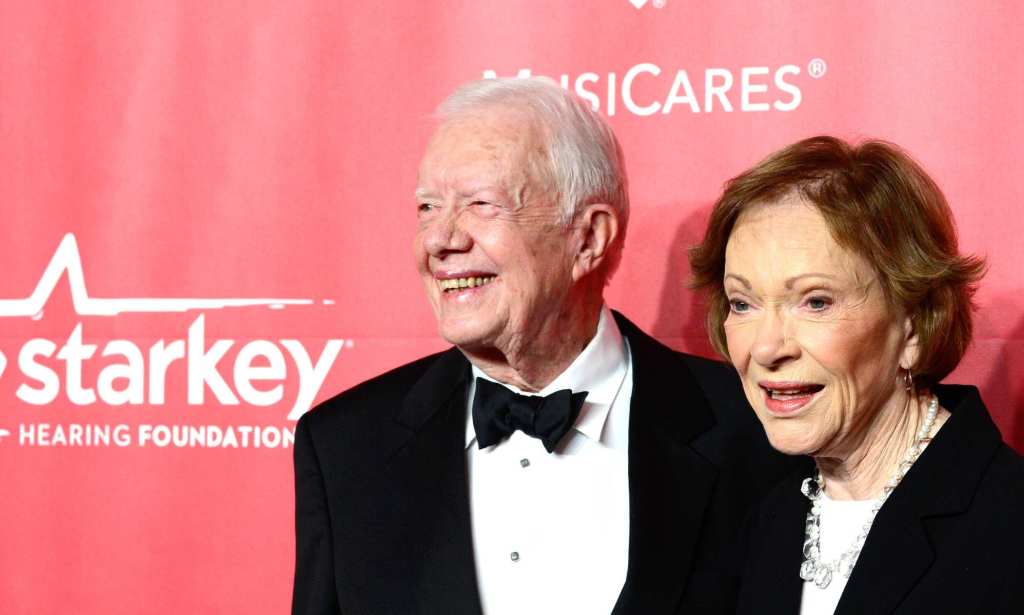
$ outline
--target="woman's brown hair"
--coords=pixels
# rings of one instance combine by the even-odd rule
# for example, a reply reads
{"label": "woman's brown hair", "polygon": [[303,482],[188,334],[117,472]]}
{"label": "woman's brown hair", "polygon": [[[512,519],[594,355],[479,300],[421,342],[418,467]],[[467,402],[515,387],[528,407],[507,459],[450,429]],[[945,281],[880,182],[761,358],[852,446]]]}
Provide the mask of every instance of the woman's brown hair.
{"label": "woman's brown hair", "polygon": [[821,136],[800,141],[776,152],[726,184],[723,195],[715,202],[704,239],[689,251],[693,287],[708,292],[707,328],[712,344],[723,356],[728,356],[723,324],[730,308],[723,286],[726,245],[740,213],[753,204],[773,202],[795,192],[821,212],[836,243],[864,258],[875,269],[889,304],[911,316],[921,351],[911,371],[918,390],[939,382],[958,365],[972,337],[972,296],[986,268],[982,258],[960,254],[952,214],[942,192],[921,167],[897,146],[881,141],[869,141],[853,146],[835,137]]}

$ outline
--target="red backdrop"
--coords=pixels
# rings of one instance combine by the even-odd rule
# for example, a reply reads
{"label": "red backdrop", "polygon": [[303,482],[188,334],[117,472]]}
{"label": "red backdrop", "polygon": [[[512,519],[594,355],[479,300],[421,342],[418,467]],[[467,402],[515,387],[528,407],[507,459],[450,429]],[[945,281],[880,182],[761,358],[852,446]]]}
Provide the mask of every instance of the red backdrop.
{"label": "red backdrop", "polygon": [[318,400],[404,361],[443,347],[411,262],[415,170],[431,126],[427,115],[458,83],[486,74],[515,75],[524,69],[560,79],[607,112],[627,154],[633,209],[625,258],[607,300],[671,346],[708,355],[696,300],[686,288],[685,248],[697,239],[722,182],[784,144],[816,133],[885,138],[908,148],[943,186],[958,219],[963,249],[987,255],[991,269],[980,291],[975,345],[950,381],[979,384],[1007,440],[1024,447],[1024,302],[1021,298],[1024,219],[1016,210],[1024,199],[1022,9],[1011,3],[990,7],[968,2],[692,2],[657,0],[294,2],[1,2],[0,7],[0,209],[6,233],[0,249],[0,611],[6,613],[279,613],[287,610],[293,569],[291,435],[295,416]]}

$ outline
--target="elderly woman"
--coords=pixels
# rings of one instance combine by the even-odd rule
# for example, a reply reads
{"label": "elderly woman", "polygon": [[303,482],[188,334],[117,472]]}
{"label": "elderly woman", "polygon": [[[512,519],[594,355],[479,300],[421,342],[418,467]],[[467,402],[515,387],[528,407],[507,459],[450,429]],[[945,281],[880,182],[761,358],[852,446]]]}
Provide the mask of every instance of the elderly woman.
{"label": "elderly woman", "polygon": [[1024,613],[1024,460],[1004,444],[975,387],[938,384],[957,366],[971,339],[971,296],[984,267],[980,259],[960,255],[950,210],[937,186],[906,154],[890,144],[874,141],[853,147],[835,138],[817,137],[790,145],[729,182],[713,210],[706,235],[690,256],[696,286],[709,293],[708,327],[714,346],[737,368],[746,395],[773,446],[784,453],[811,457],[806,470],[775,487],[749,521],[739,566],[743,567],[739,612],[753,614]]}

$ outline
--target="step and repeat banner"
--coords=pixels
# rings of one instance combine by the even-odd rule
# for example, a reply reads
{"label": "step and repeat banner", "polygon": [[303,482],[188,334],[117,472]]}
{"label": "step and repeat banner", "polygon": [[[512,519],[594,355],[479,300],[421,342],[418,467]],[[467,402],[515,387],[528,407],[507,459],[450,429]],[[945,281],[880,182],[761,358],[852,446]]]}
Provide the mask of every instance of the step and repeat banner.
{"label": "step and repeat banner", "polygon": [[609,302],[672,347],[710,356],[698,301],[687,288],[686,248],[698,239],[723,182],[782,145],[816,134],[888,139],[908,149],[944,188],[957,218],[963,250],[986,255],[991,268],[977,296],[976,341],[951,381],[978,384],[1008,442],[1024,448],[1024,215],[1022,26],[1024,10],[1014,3],[932,2],[789,2],[628,0],[93,2],[0,2],[0,342],[0,613],[282,613],[288,609],[293,566],[292,453],[295,421],[316,402],[386,369],[442,348],[412,260],[415,173],[437,103],[463,81],[489,76],[548,75],[607,114],[626,151],[633,209],[624,260],[607,294]]}

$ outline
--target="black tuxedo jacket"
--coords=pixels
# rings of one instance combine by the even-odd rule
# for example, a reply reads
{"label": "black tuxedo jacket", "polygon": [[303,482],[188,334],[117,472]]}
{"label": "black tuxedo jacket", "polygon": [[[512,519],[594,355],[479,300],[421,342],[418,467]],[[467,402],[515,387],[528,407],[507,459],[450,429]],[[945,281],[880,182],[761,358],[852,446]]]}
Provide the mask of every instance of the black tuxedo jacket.
{"label": "black tuxedo jacket", "polygon": [[[297,558],[293,602],[293,614],[343,613],[347,615],[477,615],[481,613],[475,574],[464,441],[470,364],[456,348],[393,370],[322,403],[298,422],[295,445]],[[616,314],[618,325],[630,344],[634,377],[629,434],[630,545],[627,575],[614,615],[667,615],[675,613],[732,613],[738,584],[722,548],[734,542],[750,506],[792,468],[792,460],[773,452],[746,401],[731,366],[671,351]]]}
{"label": "black tuxedo jacket", "polygon": [[[1024,460],[1003,443],[974,386],[936,386],[934,391],[951,416],[878,513],[834,615],[870,614],[977,615],[1024,614]],[[742,581],[739,614],[798,614],[803,582],[799,577],[805,521],[810,501],[800,493],[800,482],[810,474],[810,468],[785,479],[771,492],[753,516],[748,535],[749,549]]]}

